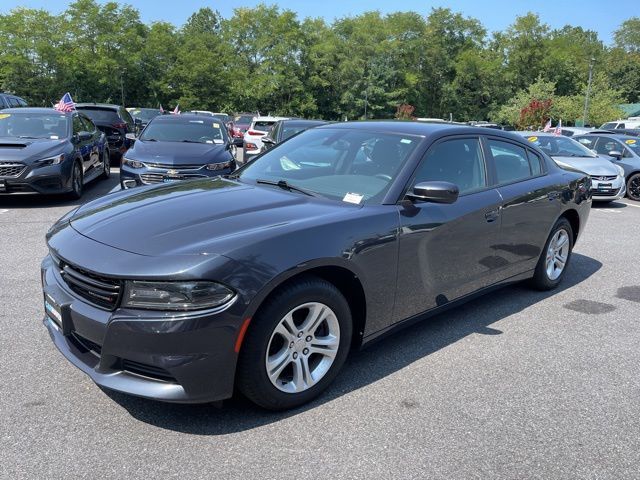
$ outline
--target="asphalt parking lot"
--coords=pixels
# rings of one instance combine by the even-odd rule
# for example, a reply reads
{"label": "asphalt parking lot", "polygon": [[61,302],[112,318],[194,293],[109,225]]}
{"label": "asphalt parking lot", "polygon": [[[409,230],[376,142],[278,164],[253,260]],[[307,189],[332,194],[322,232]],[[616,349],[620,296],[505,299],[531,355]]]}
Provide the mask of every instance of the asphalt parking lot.
{"label": "asphalt parking lot", "polygon": [[[550,293],[533,292],[520,285],[508,287],[399,333],[352,356],[335,383],[318,401],[295,411],[276,414],[257,409],[239,397],[219,407],[169,405],[102,391],[58,353],[41,322],[43,310],[38,267],[46,251],[44,236],[51,223],[71,208],[73,203],[48,197],[0,196],[0,326],[0,478],[296,478],[638,478],[640,474],[640,269],[640,205],[627,200],[594,209],[561,289]],[[117,175],[87,187],[83,202],[104,194],[117,184]]]}

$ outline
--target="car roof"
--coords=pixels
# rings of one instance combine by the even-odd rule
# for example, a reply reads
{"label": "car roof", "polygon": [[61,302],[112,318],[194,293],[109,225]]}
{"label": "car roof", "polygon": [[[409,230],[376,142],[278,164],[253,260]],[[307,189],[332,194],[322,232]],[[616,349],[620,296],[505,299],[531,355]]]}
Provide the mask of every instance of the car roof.
{"label": "car roof", "polygon": [[255,117],[254,117],[253,121],[265,121],[276,122],[282,120],[287,120],[290,118],[288,117],[284,117],[264,116],[257,116]]}
{"label": "car roof", "polygon": [[323,125],[329,123],[329,122],[323,120],[301,119],[287,119],[286,120],[282,120],[280,121],[284,124],[297,126],[296,125],[302,126],[307,125]]}
{"label": "car roof", "polygon": [[93,107],[103,108],[114,109],[118,109],[122,106],[119,105],[102,103],[77,103],[75,104],[76,108]]}
{"label": "car roof", "polygon": [[69,115],[73,112],[63,112],[53,109],[55,108],[33,107],[17,107],[15,108],[8,108],[0,110],[5,113],[13,113],[11,112],[20,113],[35,113],[50,114],[52,113],[64,115]]}
{"label": "car roof", "polygon": [[601,136],[612,137],[619,140],[625,140],[632,139],[637,141],[638,137],[631,135],[621,134],[610,132],[600,131],[595,132],[591,132],[584,134],[579,135],[575,135],[573,138],[589,136],[590,135]]}
{"label": "car roof", "polygon": [[157,116],[152,120],[155,122],[182,123],[193,121],[203,122],[204,121],[210,121],[216,117],[209,116],[205,116],[201,114],[196,114],[184,113],[186,114],[173,115],[173,114]]}
{"label": "car roof", "polygon": [[516,131],[512,133],[515,133],[521,135],[525,137],[530,136],[546,136],[550,137],[569,138],[573,138],[561,135],[556,135],[555,133],[549,132],[542,132],[520,131]]}

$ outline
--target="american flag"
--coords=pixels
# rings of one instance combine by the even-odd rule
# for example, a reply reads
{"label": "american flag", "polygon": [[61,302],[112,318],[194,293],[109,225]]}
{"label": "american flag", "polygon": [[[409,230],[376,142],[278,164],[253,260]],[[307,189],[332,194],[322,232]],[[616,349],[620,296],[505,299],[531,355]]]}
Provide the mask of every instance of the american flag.
{"label": "american flag", "polygon": [[175,115],[176,115],[180,114],[179,105],[178,103],[175,108],[171,113]]}
{"label": "american flag", "polygon": [[545,125],[543,130],[544,132],[548,132],[552,130],[552,126],[551,119],[549,119],[547,123]]}
{"label": "american flag", "polygon": [[554,131],[554,133],[557,137],[558,136],[562,134],[562,123],[561,119],[560,119],[557,126],[556,127]]}
{"label": "american flag", "polygon": [[54,105],[54,109],[63,112],[70,112],[75,110],[75,105],[69,92],[64,94],[64,95],[58,103]]}

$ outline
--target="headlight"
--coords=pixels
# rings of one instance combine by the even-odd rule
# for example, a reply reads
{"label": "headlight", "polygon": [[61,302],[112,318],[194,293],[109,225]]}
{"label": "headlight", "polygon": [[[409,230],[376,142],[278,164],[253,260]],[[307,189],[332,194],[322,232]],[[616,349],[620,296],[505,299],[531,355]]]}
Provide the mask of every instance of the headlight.
{"label": "headlight", "polygon": [[620,176],[625,177],[625,172],[623,168],[619,165],[615,165],[616,168],[618,169],[619,173]]}
{"label": "headlight", "polygon": [[144,168],[145,164],[139,161],[126,158],[123,158],[123,163],[128,166],[132,168],[137,169]]}
{"label": "headlight", "polygon": [[122,305],[126,307],[157,310],[164,310],[187,311],[205,309],[223,305],[234,297],[234,292],[228,288],[218,283],[204,281],[182,282],[164,282],[130,281],[126,282]]}
{"label": "headlight", "polygon": [[64,159],[64,154],[60,154],[52,157],[48,157],[43,159],[37,160],[35,163],[36,166],[41,166],[56,165],[61,163]]}
{"label": "headlight", "polygon": [[206,167],[207,170],[221,170],[226,169],[231,167],[231,162],[222,162],[224,163],[219,163],[207,164]]}

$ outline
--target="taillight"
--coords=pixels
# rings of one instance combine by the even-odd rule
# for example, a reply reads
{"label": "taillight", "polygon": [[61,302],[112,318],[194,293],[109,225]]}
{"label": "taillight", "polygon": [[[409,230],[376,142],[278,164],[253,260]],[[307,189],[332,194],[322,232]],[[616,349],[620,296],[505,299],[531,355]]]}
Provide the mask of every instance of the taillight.
{"label": "taillight", "polygon": [[262,136],[266,135],[266,132],[262,132],[249,130],[246,132],[250,135],[257,136]]}
{"label": "taillight", "polygon": [[254,150],[258,149],[257,145],[256,145],[252,143],[245,143],[245,148],[248,150]]}

